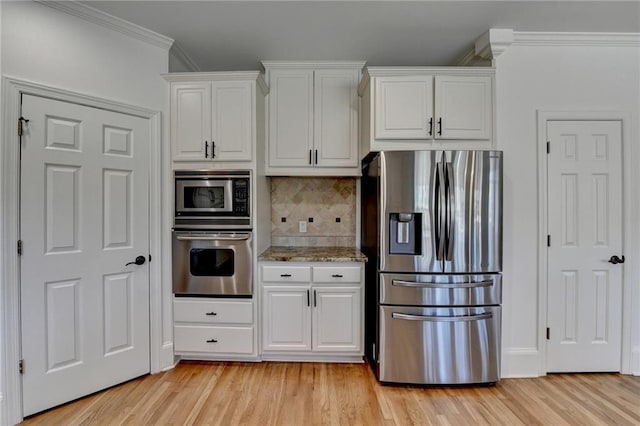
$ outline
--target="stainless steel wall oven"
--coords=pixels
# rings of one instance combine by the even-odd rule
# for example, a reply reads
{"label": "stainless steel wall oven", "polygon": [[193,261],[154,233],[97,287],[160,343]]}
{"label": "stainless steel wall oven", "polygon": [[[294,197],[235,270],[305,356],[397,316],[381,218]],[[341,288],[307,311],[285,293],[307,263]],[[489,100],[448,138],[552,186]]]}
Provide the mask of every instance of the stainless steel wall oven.
{"label": "stainless steel wall oven", "polygon": [[172,267],[173,291],[176,296],[253,297],[251,210],[251,172],[247,170],[219,171],[204,170],[175,170],[175,198],[174,225],[172,243]]}

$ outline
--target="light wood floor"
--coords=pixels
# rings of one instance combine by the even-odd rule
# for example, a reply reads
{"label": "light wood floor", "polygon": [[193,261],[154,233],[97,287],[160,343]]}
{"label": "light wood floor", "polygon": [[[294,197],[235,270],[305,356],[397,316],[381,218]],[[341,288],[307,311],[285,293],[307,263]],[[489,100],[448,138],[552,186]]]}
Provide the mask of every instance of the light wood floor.
{"label": "light wood floor", "polygon": [[421,388],[397,386],[381,386],[365,364],[182,362],[173,370],[160,374],[143,377],[27,419],[25,425],[143,424],[166,425],[210,424],[221,425],[429,425],[499,425],[543,425],[640,424],[640,377],[606,374],[551,375],[533,379],[506,379],[491,387]]}

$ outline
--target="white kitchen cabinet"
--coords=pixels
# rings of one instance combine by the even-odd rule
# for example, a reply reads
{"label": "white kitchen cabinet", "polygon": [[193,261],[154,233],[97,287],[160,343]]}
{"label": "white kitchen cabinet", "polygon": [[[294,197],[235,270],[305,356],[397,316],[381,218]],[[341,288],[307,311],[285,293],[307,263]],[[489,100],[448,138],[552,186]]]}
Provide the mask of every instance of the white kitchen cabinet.
{"label": "white kitchen cabinet", "polygon": [[311,312],[309,308],[310,290],[307,286],[291,286],[287,287],[265,286],[263,290],[263,350],[290,351],[306,351],[311,349],[311,336],[309,332],[311,321]]}
{"label": "white kitchen cabinet", "polygon": [[208,162],[251,161],[253,154],[256,137],[256,87],[262,78],[257,71],[256,72],[185,73],[164,75],[170,82],[170,130],[173,162]]}
{"label": "white kitchen cabinet", "polygon": [[195,359],[255,359],[257,355],[257,337],[255,331],[254,313],[255,307],[252,300],[225,300],[208,298],[188,297],[176,297],[173,304],[174,314],[174,350],[175,354],[184,358]]}
{"label": "white kitchen cabinet", "polygon": [[357,352],[361,350],[361,338],[362,328],[360,310],[361,312],[361,288],[357,286],[335,287],[323,287],[315,286],[313,290],[313,305],[312,332],[313,350],[334,352],[341,351],[352,351]]}
{"label": "white kitchen cabinet", "polygon": [[358,140],[358,119],[359,103],[357,88],[363,62],[333,63],[298,63],[269,61],[263,62],[270,88],[268,107],[267,175],[359,175]]}
{"label": "white kitchen cabinet", "polygon": [[262,359],[284,359],[278,356],[286,354],[288,359],[301,359],[349,356],[356,360],[361,359],[363,354],[363,270],[361,264],[348,262],[261,262],[260,267],[262,295]]}
{"label": "white kitchen cabinet", "polygon": [[373,67],[366,70],[359,87],[359,93],[362,97],[361,143],[363,156],[372,151],[426,149],[434,148],[469,149],[491,148],[493,144],[494,111],[493,98],[493,85],[495,70],[491,68],[455,68]]}

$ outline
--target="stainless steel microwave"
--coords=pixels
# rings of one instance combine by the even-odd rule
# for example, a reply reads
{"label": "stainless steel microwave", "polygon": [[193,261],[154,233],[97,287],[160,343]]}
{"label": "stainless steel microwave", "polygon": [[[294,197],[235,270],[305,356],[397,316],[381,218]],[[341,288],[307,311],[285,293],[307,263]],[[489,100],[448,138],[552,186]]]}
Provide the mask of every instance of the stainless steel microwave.
{"label": "stainless steel microwave", "polygon": [[251,172],[247,170],[220,171],[216,170],[176,170],[174,174],[175,188],[174,228],[199,229],[251,229],[251,223]]}

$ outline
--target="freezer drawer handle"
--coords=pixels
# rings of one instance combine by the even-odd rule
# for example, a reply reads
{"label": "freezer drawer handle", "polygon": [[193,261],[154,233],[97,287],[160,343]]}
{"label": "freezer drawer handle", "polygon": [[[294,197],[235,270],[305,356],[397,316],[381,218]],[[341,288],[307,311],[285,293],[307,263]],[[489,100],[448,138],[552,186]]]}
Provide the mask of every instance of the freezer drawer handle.
{"label": "freezer drawer handle", "polygon": [[464,283],[448,283],[426,282],[418,282],[398,280],[392,280],[392,285],[395,286],[409,287],[426,288],[465,288],[488,287],[493,285],[493,281],[483,281]]}
{"label": "freezer drawer handle", "polygon": [[238,241],[247,240],[250,235],[248,234],[239,234],[235,236],[220,235],[213,234],[215,235],[199,236],[184,236],[180,235],[176,236],[177,240],[184,241]]}
{"label": "freezer drawer handle", "polygon": [[494,315],[491,313],[487,313],[474,315],[462,316],[430,316],[414,315],[398,313],[395,312],[391,314],[393,319],[399,319],[415,321],[440,322],[466,322],[483,320],[487,319],[491,319]]}

